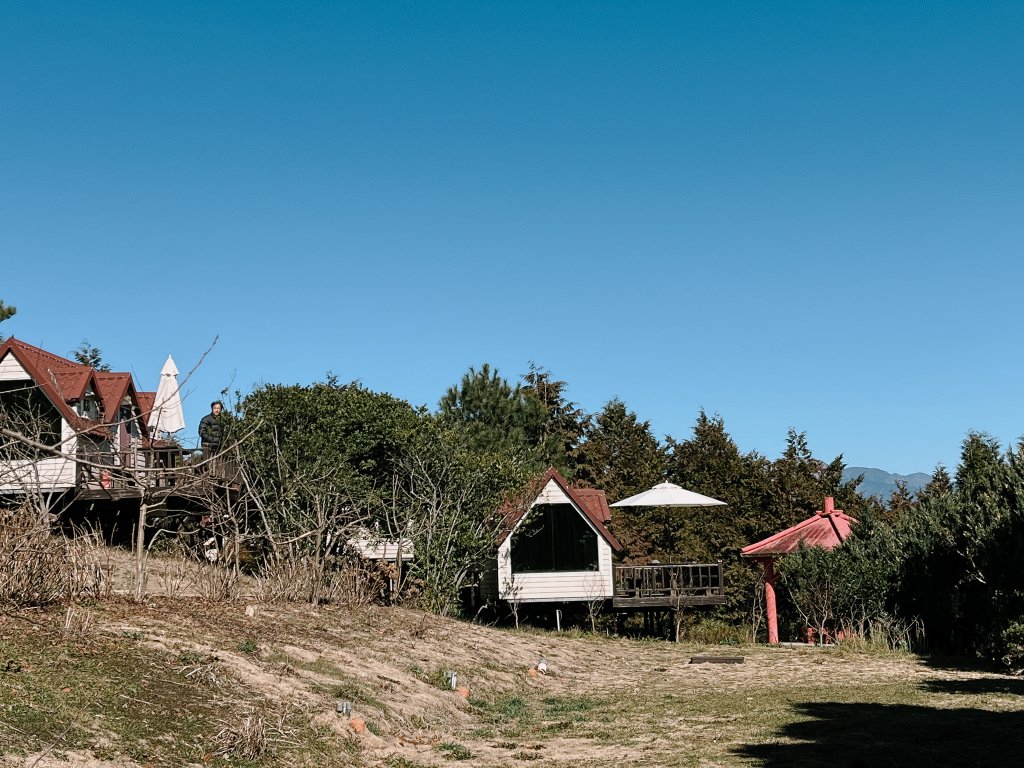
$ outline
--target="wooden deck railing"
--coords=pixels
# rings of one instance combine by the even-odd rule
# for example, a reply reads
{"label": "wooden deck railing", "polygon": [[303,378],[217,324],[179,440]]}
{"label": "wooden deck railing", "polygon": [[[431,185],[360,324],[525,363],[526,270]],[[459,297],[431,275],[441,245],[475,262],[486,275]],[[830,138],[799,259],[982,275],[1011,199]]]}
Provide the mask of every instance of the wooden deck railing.
{"label": "wooden deck railing", "polygon": [[195,451],[179,448],[171,449],[161,448],[157,449],[136,449],[126,452],[80,451],[76,454],[77,464],[77,488],[81,494],[100,494],[112,492],[124,494],[145,489],[164,488],[169,489],[196,482],[206,476],[220,480],[237,481],[239,477],[239,469],[233,457],[218,457],[204,464],[197,464],[186,461],[186,457]]}
{"label": "wooden deck railing", "polygon": [[614,565],[614,588],[613,607],[620,608],[677,607],[718,604],[725,603],[725,596],[721,562],[710,564],[674,564]]}

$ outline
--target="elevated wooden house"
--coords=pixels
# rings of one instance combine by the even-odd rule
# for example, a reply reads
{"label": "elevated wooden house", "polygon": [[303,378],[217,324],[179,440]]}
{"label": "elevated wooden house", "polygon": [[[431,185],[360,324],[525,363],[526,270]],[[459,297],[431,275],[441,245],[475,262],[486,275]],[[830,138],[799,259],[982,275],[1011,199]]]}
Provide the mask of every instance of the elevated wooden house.
{"label": "elevated wooden house", "polygon": [[181,449],[174,443],[152,440],[146,422],[156,393],[139,391],[130,373],[101,371],[54,354],[11,337],[0,344],[0,429],[6,430],[0,453],[0,494],[40,493],[53,495],[70,492],[77,498],[114,498],[138,495],[140,486],[173,484],[172,473],[157,471],[161,467],[173,468],[180,463]]}
{"label": "elevated wooden house", "polygon": [[[102,372],[10,337],[0,345],[0,426],[28,438],[32,443],[6,437],[0,463],[0,492],[15,493],[25,489],[48,493],[58,493],[79,487],[93,479],[99,484],[112,476],[103,474],[101,466],[134,466],[148,437],[139,394],[130,373]],[[82,469],[88,464],[96,464],[95,471]]]}
{"label": "elevated wooden house", "polygon": [[485,598],[524,603],[565,603],[610,599],[614,593],[613,557],[622,547],[607,527],[610,511],[603,490],[573,488],[553,467],[545,473],[540,493],[526,509],[506,510],[504,528],[499,538],[494,566],[483,578],[481,590]]}

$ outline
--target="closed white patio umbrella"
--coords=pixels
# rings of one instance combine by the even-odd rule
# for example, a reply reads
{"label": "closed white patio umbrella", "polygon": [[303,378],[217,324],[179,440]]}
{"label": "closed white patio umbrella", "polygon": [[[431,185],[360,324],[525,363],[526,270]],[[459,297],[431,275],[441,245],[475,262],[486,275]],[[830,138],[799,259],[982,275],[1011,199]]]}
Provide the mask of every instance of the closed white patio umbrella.
{"label": "closed white patio umbrella", "polygon": [[612,504],[609,506],[616,507],[654,507],[658,506],[699,507],[722,506],[725,502],[685,489],[673,483],[666,482],[656,485],[652,488]]}
{"label": "closed white patio umbrella", "polygon": [[161,371],[161,377],[154,402],[154,406],[148,421],[148,425],[153,435],[158,436],[160,432],[171,434],[185,428],[185,424],[179,386],[177,378],[179,372],[170,354]]}

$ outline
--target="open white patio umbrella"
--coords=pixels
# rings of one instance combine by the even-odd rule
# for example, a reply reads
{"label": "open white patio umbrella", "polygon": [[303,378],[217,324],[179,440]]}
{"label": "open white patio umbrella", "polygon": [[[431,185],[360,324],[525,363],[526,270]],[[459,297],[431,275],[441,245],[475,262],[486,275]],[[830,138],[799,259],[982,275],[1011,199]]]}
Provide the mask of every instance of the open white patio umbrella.
{"label": "open white patio umbrella", "polygon": [[722,506],[725,502],[687,490],[673,483],[666,482],[656,485],[652,488],[612,504],[609,506],[616,507],[654,507],[658,506],[699,507]]}
{"label": "open white patio umbrella", "polygon": [[612,504],[609,506],[616,507],[700,507],[725,506],[725,502],[685,489],[673,483],[666,482],[656,485],[652,488]]}
{"label": "open white patio umbrella", "polygon": [[185,424],[180,394],[180,390],[177,378],[179,372],[170,354],[162,369],[153,409],[148,420],[148,425],[155,436],[161,432],[173,433],[185,428]]}

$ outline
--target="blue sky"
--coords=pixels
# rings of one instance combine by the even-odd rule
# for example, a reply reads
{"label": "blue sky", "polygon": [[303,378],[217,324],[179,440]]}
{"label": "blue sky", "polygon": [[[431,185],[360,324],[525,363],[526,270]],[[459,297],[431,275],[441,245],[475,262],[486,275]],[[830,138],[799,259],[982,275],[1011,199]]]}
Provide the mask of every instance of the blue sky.
{"label": "blue sky", "polygon": [[1018,342],[1024,232],[1024,6],[1016,2],[910,3],[111,3],[6,3],[0,10],[0,297],[19,311],[0,331],[63,354],[87,338],[116,370],[133,370],[143,388],[154,389],[167,353],[186,371],[219,339],[186,386],[190,435],[219,390],[320,380],[329,372],[431,407],[469,367],[488,362],[513,378],[533,360],[570,384],[569,396],[590,412],[618,396],[661,436],[687,437],[700,407],[721,415],[740,448],[778,456],[790,426],[806,433],[815,455],[905,473],[955,465],[967,430],[986,430],[1006,444],[1024,434],[1024,368]]}

